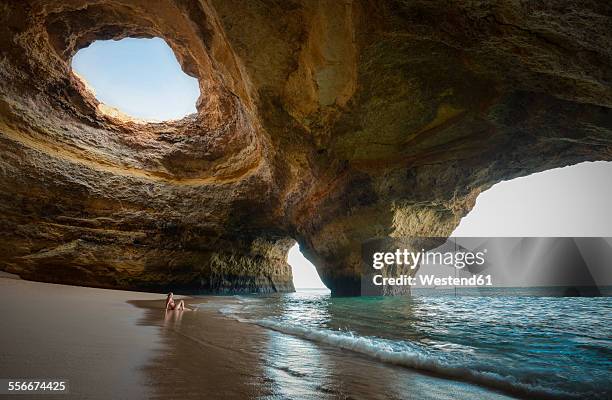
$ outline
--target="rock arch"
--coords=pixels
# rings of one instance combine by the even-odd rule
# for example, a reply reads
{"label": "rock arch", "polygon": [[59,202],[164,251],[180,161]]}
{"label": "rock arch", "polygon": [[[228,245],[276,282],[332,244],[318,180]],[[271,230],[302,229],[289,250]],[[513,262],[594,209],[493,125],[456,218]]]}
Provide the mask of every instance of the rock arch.
{"label": "rock arch", "polygon": [[[210,291],[292,291],[290,269],[284,258],[295,237],[334,294],[359,294],[360,244],[369,238],[414,235],[447,236],[474,204],[477,194],[501,180],[583,161],[612,159],[611,5],[596,2],[564,7],[552,2],[533,4],[498,3],[478,5],[443,1],[249,2],[234,0],[165,0],[152,5],[146,0],[0,1],[0,253],[0,268],[30,279],[118,288],[145,289],[177,288]],[[202,93],[195,116],[171,123],[140,124],[103,115],[68,67],[71,55],[94,40],[128,37],[163,37],[175,52],[184,71],[199,79]]]}

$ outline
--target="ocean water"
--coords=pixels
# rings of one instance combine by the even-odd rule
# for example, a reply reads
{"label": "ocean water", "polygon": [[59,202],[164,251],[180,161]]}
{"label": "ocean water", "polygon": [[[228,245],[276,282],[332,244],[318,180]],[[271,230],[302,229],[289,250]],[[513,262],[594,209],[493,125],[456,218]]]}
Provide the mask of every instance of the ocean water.
{"label": "ocean water", "polygon": [[573,398],[612,399],[612,297],[609,289],[600,297],[547,297],[544,289],[491,289],[462,289],[456,297],[454,291],[415,290],[411,297],[380,297],[334,298],[324,291],[303,291],[289,294],[262,296],[238,296],[239,303],[223,307],[221,312],[242,322],[255,324],[284,334],[359,354],[379,363],[393,364],[448,378],[472,383],[524,398]]}

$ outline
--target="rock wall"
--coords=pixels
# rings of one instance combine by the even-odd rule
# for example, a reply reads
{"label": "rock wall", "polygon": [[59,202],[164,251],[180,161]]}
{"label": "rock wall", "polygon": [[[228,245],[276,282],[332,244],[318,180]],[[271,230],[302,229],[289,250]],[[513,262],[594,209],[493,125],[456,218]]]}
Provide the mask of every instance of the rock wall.
{"label": "rock wall", "polygon": [[[334,294],[359,295],[361,242],[376,237],[447,236],[470,209],[479,193],[498,181],[589,160],[612,160],[612,5],[600,1],[570,2],[359,1],[133,0],[31,0],[19,2],[0,0],[0,268],[29,279],[118,288],[228,292],[294,290],[285,253],[296,239]],[[69,67],[72,55],[95,40],[129,37],[162,37],[173,48],[184,71],[199,79],[201,94],[195,114],[179,121],[151,124],[107,113]]]}

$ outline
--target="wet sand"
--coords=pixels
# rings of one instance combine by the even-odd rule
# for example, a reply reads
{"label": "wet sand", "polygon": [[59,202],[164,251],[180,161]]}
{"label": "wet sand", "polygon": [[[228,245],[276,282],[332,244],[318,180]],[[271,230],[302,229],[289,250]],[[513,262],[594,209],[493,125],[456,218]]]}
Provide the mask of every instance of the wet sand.
{"label": "wet sand", "polygon": [[350,352],[317,344],[224,317],[218,312],[219,308],[234,302],[233,298],[208,297],[187,300],[198,311],[176,312],[163,312],[164,295],[38,283],[0,277],[0,309],[2,313],[0,378],[64,378],[70,380],[70,395],[46,395],[45,398],[128,399],[209,399],[463,399],[501,399],[507,397],[480,387],[426,375],[405,368],[382,364]]}

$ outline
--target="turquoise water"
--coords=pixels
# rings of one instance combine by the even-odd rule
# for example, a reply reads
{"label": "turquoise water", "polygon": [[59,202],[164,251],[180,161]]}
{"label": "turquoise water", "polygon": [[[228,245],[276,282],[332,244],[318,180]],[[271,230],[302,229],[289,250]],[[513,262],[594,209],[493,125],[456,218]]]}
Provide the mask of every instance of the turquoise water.
{"label": "turquoise water", "polygon": [[239,296],[240,303],[226,308],[221,311],[244,322],[252,323],[287,334],[362,354],[378,362],[394,364],[480,385],[528,398],[580,398],[603,399],[612,398],[612,297],[545,297],[542,289],[492,289],[486,291],[465,289],[456,297],[453,292],[416,290],[412,297],[383,297],[333,298],[324,291],[308,291],[272,296]]}

